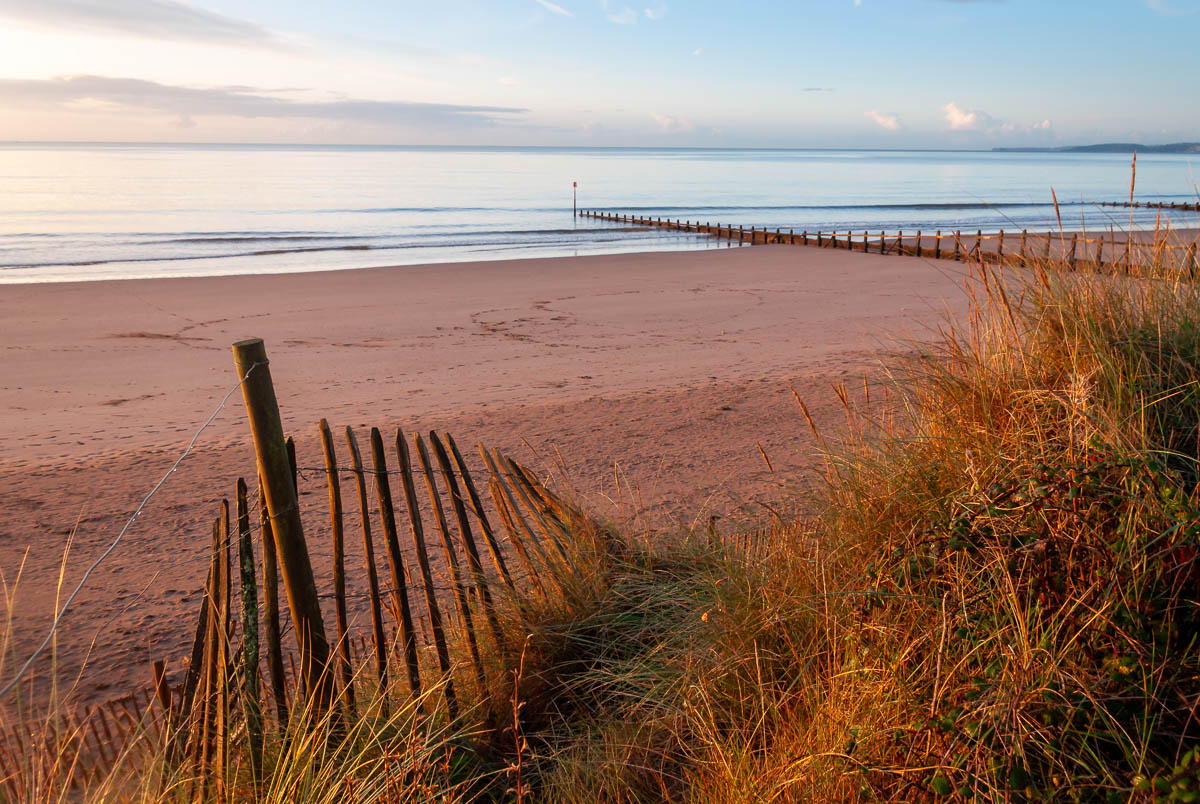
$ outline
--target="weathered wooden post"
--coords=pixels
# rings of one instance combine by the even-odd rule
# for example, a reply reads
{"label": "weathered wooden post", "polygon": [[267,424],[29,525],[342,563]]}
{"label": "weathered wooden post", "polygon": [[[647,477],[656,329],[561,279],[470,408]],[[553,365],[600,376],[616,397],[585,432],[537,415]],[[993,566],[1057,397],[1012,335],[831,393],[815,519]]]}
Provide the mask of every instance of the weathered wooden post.
{"label": "weathered wooden post", "polygon": [[904,252],[903,243],[903,231],[898,229],[897,242],[897,255],[903,256]]}
{"label": "weathered wooden post", "polygon": [[961,234],[959,230],[955,230],[954,235],[954,244],[953,259],[957,261],[960,260],[961,244]]}
{"label": "weathered wooden post", "polygon": [[1077,233],[1072,236],[1069,260],[1069,265],[1071,270],[1075,270],[1076,266],[1076,256],[1078,237]]}
{"label": "weathered wooden post", "polygon": [[1185,258],[1189,278],[1195,280],[1197,271],[1197,243],[1193,241],[1188,247]]}
{"label": "weathered wooden post", "polygon": [[350,714],[354,714],[355,704],[350,636],[348,631],[345,586],[343,514],[339,472],[332,434],[326,419],[322,418],[318,427],[323,448],[330,505],[334,595],[337,637],[339,680],[342,686],[342,699]]}
{"label": "weathered wooden post", "polygon": [[1021,265],[1025,265],[1026,263],[1027,230],[1023,229],[1022,231],[1020,245],[1020,259]]}
{"label": "weathered wooden post", "polygon": [[940,259],[940,247],[941,233],[939,229],[935,231],[934,259]]}
{"label": "weathered wooden post", "polygon": [[885,232],[881,230],[880,235],[880,255],[886,254],[886,245]]}
{"label": "weathered wooden post", "polygon": [[823,238],[822,234],[819,229],[816,235],[816,245],[818,248],[823,247],[822,236]]}
{"label": "weathered wooden post", "polygon": [[864,254],[868,253],[869,249],[868,238],[868,232],[864,229],[863,236],[863,248]]}
{"label": "weathered wooden post", "polygon": [[1046,232],[1046,239],[1043,256],[1043,262],[1049,261],[1051,248],[1052,234],[1051,232]]}
{"label": "weathered wooden post", "polygon": [[802,245],[807,246],[808,244],[808,235],[807,230],[802,230]]}
{"label": "weathered wooden post", "polygon": [[334,697],[334,680],[329,667],[329,650],[310,561],[304,536],[295,487],[292,481],[278,405],[271,378],[264,342],[256,338],[236,342],[232,348],[238,373],[242,380],[243,396],[254,444],[259,473],[265,486],[266,499],[289,606],[296,632],[306,682],[305,687],[317,716],[329,709]]}
{"label": "weathered wooden post", "polygon": [[1003,264],[1003,252],[1004,230],[1000,229],[998,236],[997,259],[999,263]]}
{"label": "weathered wooden post", "polygon": [[974,252],[977,258],[979,258],[982,262],[981,251],[981,230],[977,230],[977,234],[976,243],[974,248]]}
{"label": "weathered wooden post", "polygon": [[922,257],[922,245],[921,230],[918,230],[916,234],[915,256],[919,258]]}

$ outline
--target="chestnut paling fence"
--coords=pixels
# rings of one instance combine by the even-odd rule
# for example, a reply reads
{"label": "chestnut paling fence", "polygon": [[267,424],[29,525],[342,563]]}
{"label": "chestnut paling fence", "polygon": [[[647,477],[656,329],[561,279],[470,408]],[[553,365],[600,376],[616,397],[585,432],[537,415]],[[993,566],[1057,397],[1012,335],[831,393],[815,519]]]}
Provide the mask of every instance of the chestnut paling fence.
{"label": "chestnut paling fence", "polygon": [[[900,255],[964,261],[973,260],[1021,266],[1035,263],[1053,261],[1065,264],[1070,269],[1104,269],[1132,273],[1146,271],[1178,273],[1194,278],[1199,268],[1196,242],[1172,242],[1166,229],[1158,229],[1141,239],[1113,232],[1090,235],[1056,232],[1037,233],[1000,231],[994,234],[951,232],[887,232],[849,231],[813,232],[738,226],[726,224],[630,215],[584,209],[580,216],[609,222],[709,235],[721,240],[743,244],[775,244],[829,248],[880,254]],[[1159,205],[1171,209],[1192,209],[1187,206]]]}
{"label": "chestnut paling fence", "polygon": [[[362,696],[396,693],[426,702],[431,689],[450,718],[458,717],[461,697],[479,701],[505,690],[495,657],[515,658],[521,647],[501,624],[521,618],[520,600],[561,594],[583,578],[581,544],[602,545],[607,532],[579,508],[550,490],[531,470],[497,450],[478,445],[483,471],[474,473],[451,434],[357,433],[349,426],[336,436],[325,419],[318,424],[323,465],[298,466],[293,438],[283,436],[263,342],[254,339],[234,346],[258,461],[256,489],[239,477],[212,522],[208,574],[182,683],[168,684],[164,660],[152,663],[152,684],[84,711],[70,712],[41,753],[68,771],[57,775],[82,788],[139,752],[150,762],[167,745],[167,763],[186,766],[199,783],[219,787],[228,776],[232,734],[246,740],[254,777],[260,773],[265,729],[285,729],[298,712],[311,719],[330,709],[352,717]],[[23,789],[21,758],[37,754],[46,733],[17,723],[0,730],[0,798],[21,799]],[[362,571],[370,625],[354,633],[347,614],[347,538],[354,530],[360,533]],[[319,472],[329,497],[328,521],[303,523],[298,502],[301,479]],[[331,536],[332,589],[321,592],[315,586],[304,526]],[[331,598],[334,617],[327,629],[320,601]],[[466,695],[455,684],[475,685]]]}

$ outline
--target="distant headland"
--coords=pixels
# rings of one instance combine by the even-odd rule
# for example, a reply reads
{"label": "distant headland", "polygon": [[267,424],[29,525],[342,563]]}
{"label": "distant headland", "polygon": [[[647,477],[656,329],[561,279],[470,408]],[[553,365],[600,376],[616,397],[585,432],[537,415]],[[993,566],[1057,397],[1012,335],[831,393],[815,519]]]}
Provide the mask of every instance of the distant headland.
{"label": "distant headland", "polygon": [[1131,153],[1135,151],[1141,153],[1173,154],[1186,153],[1200,153],[1200,142],[1185,142],[1160,145],[1148,145],[1136,143],[1110,143],[1056,147],[996,147],[991,150],[998,152],[1030,152],[1053,153]]}

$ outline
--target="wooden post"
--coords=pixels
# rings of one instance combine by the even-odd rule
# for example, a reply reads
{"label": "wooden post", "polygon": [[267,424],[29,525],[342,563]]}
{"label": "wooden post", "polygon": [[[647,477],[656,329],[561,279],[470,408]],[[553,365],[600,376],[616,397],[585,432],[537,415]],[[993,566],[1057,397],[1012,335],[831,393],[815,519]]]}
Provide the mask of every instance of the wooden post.
{"label": "wooden post", "polygon": [[315,714],[319,715],[328,709],[334,698],[333,679],[329,671],[329,649],[301,521],[296,492],[292,482],[280,416],[264,344],[260,338],[235,342],[233,350],[253,439],[260,475],[265,483],[267,501],[290,610],[295,627],[306,681],[306,693],[311,696]]}
{"label": "wooden post", "polygon": [[1048,261],[1050,257],[1051,245],[1052,233],[1047,231],[1045,246],[1043,256],[1043,261]]}
{"label": "wooden post", "polygon": [[[452,719],[458,718],[458,707],[443,623],[432,576],[422,524],[412,478],[413,471],[404,433],[398,428],[396,434],[396,446],[407,506],[409,512],[415,550],[422,581],[430,625],[440,668],[444,679],[447,708]],[[431,480],[426,459],[421,463],[428,484]],[[431,500],[439,505],[437,511],[441,514],[440,501],[436,499],[435,491],[430,484]],[[418,446],[419,452],[424,455],[423,445]],[[457,566],[454,575],[457,581]]]}
{"label": "wooden post", "polygon": [[387,654],[386,637],[383,629],[380,591],[371,532],[367,490],[360,452],[352,429],[348,425],[345,429],[345,436],[351,456],[352,468],[355,478],[360,510],[360,518],[363,534],[364,552],[367,575],[376,671],[381,693],[386,693],[388,683],[387,674]]}
{"label": "wooden post", "polygon": [[982,261],[981,250],[981,230],[977,230],[977,234],[976,243],[974,248],[974,252],[977,258]]}
{"label": "wooden post", "polygon": [[903,256],[904,252],[903,239],[903,231],[898,229],[897,242],[897,255]]}
{"label": "wooden post", "polygon": [[739,243],[744,242],[744,230],[742,226],[739,226],[738,235],[739,233]]}
{"label": "wooden post", "polygon": [[881,230],[879,239],[880,243],[880,255],[886,254],[886,239],[885,232]]}
{"label": "wooden post", "polygon": [[278,573],[276,549],[271,518],[267,507],[265,487],[260,476],[260,529],[262,536],[263,560],[264,635],[266,640],[267,662],[271,683],[272,695],[275,700],[277,721],[282,726],[288,722],[289,710],[282,654],[278,593]]}
{"label": "wooden post", "polygon": [[922,257],[922,248],[921,244],[922,240],[921,235],[921,230],[918,230],[916,234],[915,251],[915,256],[919,258]]}
{"label": "wooden post", "polygon": [[1188,246],[1185,258],[1189,277],[1194,280],[1197,272],[1197,246],[1195,240]]}
{"label": "wooden post", "polygon": [[1096,270],[1098,271],[1102,268],[1103,250],[1103,238],[1102,233],[1097,240],[1097,245],[1095,259]]}
{"label": "wooden post", "polygon": [[[400,615],[400,637],[411,691],[414,699],[421,699],[421,685],[414,624],[408,597],[405,563],[399,545],[394,511],[382,438],[378,428],[372,428],[370,435],[374,471],[382,526],[384,533],[393,586],[393,596]],[[407,475],[401,474],[406,486],[411,484],[411,472]]]}
{"label": "wooden post", "polygon": [[955,230],[954,235],[954,244],[953,259],[957,261],[961,259],[961,234],[959,230]]}
{"label": "wooden post", "polygon": [[479,523],[494,564],[498,573],[511,591],[516,589],[503,556],[503,552],[495,536],[482,505],[482,501],[477,491],[467,466],[452,436],[446,433],[446,442],[457,467],[468,495],[468,499]]}
{"label": "wooden post", "polygon": [[345,588],[344,535],[343,514],[339,475],[332,435],[327,420],[322,418],[319,423],[319,431],[323,449],[330,505],[334,595],[340,682],[342,687],[342,697],[349,713],[353,715],[355,708],[352,662],[347,620]]}
{"label": "wooden post", "polygon": [[822,233],[818,230],[816,234],[816,245],[818,248],[823,247],[822,237]]}
{"label": "wooden post", "polygon": [[940,259],[940,245],[941,235],[940,230],[936,230],[935,234],[934,259]]}
{"label": "wooden post", "polygon": [[1000,229],[998,235],[997,259],[1002,265],[1003,261],[1003,252],[1004,230]]}
{"label": "wooden post", "polygon": [[243,478],[238,478],[236,486],[236,498],[239,556],[242,639],[241,646],[243,673],[242,706],[247,728],[247,738],[249,743],[252,780],[257,791],[261,777],[263,742],[263,726],[259,690],[258,608],[255,565],[247,495],[247,486]]}
{"label": "wooden post", "polygon": [[1076,232],[1072,237],[1069,261],[1070,270],[1075,270],[1076,266],[1076,253],[1077,247],[1078,235]]}
{"label": "wooden post", "polygon": [[[457,552],[454,548],[442,501],[437,486],[429,456],[423,440],[419,434],[414,434],[414,443],[434,512],[436,523],[450,571],[451,583],[454,589],[454,595],[460,618],[467,636],[468,648],[476,674],[476,680],[481,696],[486,696],[488,691],[487,682],[480,653],[472,614],[467,595],[467,586],[463,580]],[[398,433],[398,443],[402,437]]]}
{"label": "wooden post", "polygon": [[1023,229],[1022,231],[1020,245],[1020,251],[1019,256],[1021,265],[1026,265],[1027,230]]}
{"label": "wooden post", "polygon": [[506,646],[487,579],[484,573],[478,548],[467,517],[466,508],[447,450],[436,432],[430,431],[429,440],[450,498],[463,548],[474,584],[497,646],[502,652],[506,651]]}
{"label": "wooden post", "polygon": [[802,245],[807,246],[808,244],[808,235],[807,230],[802,230]]}

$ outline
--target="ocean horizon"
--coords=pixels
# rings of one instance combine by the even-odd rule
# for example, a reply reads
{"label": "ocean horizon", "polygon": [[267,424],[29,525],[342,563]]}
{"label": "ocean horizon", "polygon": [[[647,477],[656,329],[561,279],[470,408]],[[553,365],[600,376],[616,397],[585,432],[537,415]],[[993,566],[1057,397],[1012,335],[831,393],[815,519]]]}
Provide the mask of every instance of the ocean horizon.
{"label": "ocean horizon", "polygon": [[[1062,226],[1070,230],[1144,229],[1159,225],[1193,229],[1200,220],[1197,213],[1105,208],[1098,203],[1129,198],[1129,154],[896,149],[712,148],[146,143],[0,142],[0,283],[17,283],[281,273],[417,264],[732,247],[707,236],[611,224],[572,216],[572,182],[578,182],[578,208],[788,231],[1050,231]],[[1136,199],[1193,202],[1197,197],[1188,154],[1138,155]]]}

